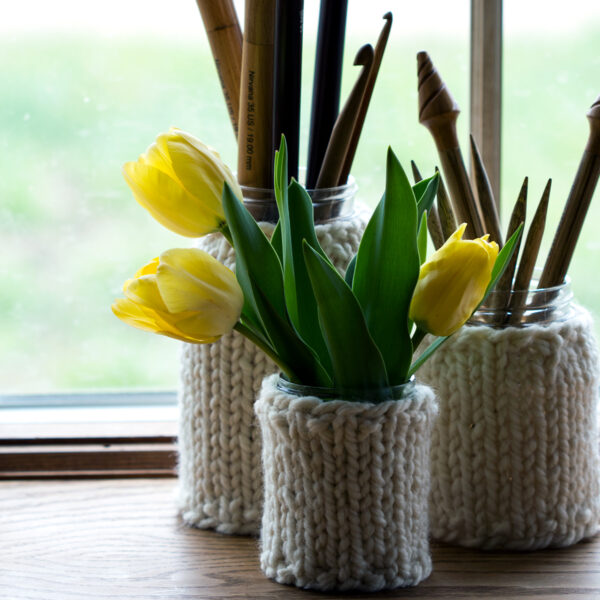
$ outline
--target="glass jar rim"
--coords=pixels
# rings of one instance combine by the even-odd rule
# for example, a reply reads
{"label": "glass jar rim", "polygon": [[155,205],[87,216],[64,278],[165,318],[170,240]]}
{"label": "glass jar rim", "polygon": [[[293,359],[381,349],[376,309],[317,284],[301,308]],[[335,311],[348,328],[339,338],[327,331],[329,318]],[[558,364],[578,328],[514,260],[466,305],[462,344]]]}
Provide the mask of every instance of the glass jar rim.
{"label": "glass jar rim", "polygon": [[377,403],[392,400],[398,401],[403,399],[406,393],[411,390],[416,386],[416,379],[414,375],[407,382],[397,385],[374,389],[350,389],[343,391],[332,388],[300,384],[289,381],[284,375],[280,373],[277,380],[276,386],[278,390],[298,397],[307,396],[313,396],[325,401],[334,400],[369,403]]}
{"label": "glass jar rim", "polygon": [[[323,188],[305,188],[306,190],[311,196],[316,193],[326,196],[342,192],[342,191],[349,194],[351,190],[356,191],[358,188],[355,178],[350,174],[346,183],[338,186]],[[241,192],[249,191],[259,196],[274,196],[274,188],[265,188],[253,186],[249,186],[240,184]],[[299,183],[304,187],[303,178],[299,178]],[[304,168],[300,168],[300,173],[307,170]],[[233,175],[237,177],[237,172]]]}

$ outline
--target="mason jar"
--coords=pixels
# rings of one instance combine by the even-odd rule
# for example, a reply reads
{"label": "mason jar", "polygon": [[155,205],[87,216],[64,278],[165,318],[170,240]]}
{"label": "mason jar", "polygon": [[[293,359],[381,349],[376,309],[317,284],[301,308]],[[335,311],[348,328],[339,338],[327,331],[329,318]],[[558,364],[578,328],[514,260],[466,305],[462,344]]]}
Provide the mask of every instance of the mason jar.
{"label": "mason jar", "polygon": [[440,413],[432,433],[430,518],[433,538],[464,546],[491,549],[529,550],[554,546],[568,546],[596,533],[600,525],[598,398],[598,349],[591,315],[575,302],[568,282],[550,289],[537,289],[535,281],[532,289],[513,293],[495,292],[463,328],[440,347],[418,372],[419,379],[436,389]]}
{"label": "mason jar", "polygon": [[[201,528],[211,528],[223,533],[258,535],[261,521],[263,490],[260,435],[254,411],[254,404],[264,377],[278,370],[273,362],[246,338],[234,331],[211,345],[182,344],[179,401],[179,507],[184,523]],[[366,223],[364,211],[355,209],[356,184],[351,177],[348,184],[337,188],[318,190],[312,193],[317,236],[322,247],[342,274],[357,251]],[[273,190],[242,188],[245,204],[268,237],[272,234],[277,218]],[[230,268],[235,268],[235,252],[222,235],[212,234],[198,240],[198,246]]]}

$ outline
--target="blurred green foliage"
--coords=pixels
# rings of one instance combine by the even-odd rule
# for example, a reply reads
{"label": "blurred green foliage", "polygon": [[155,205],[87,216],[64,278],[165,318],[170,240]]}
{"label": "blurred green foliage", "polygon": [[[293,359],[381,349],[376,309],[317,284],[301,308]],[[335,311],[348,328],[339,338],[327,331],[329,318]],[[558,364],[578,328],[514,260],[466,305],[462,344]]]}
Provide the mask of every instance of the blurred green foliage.
{"label": "blurred green foliage", "polygon": [[[178,343],[123,326],[110,312],[110,302],[120,294],[120,286],[136,269],[165,249],[192,243],[164,230],[137,205],[122,178],[120,165],[142,153],[158,133],[173,125],[188,130],[217,149],[232,168],[236,168],[235,142],[224,106],[213,63],[204,40],[195,43],[156,38],[109,38],[68,35],[42,37],[38,35],[0,40],[0,69],[3,89],[0,101],[0,237],[4,256],[0,264],[0,382],[3,392],[34,392],[90,388],[175,387],[178,373]],[[586,110],[600,91],[596,86],[600,59],[597,37],[593,31],[566,39],[508,39],[505,44],[503,115],[503,214],[505,221],[525,175],[530,177],[530,215],[548,177],[554,178],[546,246],[555,228],[587,137]],[[391,145],[404,165],[414,158],[424,174],[432,174],[437,158],[431,137],[417,121],[416,52],[425,46],[463,110],[458,129],[466,152],[468,121],[468,40],[438,37],[429,39],[397,39],[388,47],[352,171],[360,187],[358,199],[373,207],[383,192],[386,148]],[[600,206],[596,196],[570,273],[578,300],[597,312],[600,308],[600,288],[593,273],[600,262],[600,242],[592,229],[600,217]],[[304,60],[301,158],[306,153],[314,43],[307,43]],[[365,40],[347,39],[343,96],[349,91],[357,72],[351,65],[354,52]]]}

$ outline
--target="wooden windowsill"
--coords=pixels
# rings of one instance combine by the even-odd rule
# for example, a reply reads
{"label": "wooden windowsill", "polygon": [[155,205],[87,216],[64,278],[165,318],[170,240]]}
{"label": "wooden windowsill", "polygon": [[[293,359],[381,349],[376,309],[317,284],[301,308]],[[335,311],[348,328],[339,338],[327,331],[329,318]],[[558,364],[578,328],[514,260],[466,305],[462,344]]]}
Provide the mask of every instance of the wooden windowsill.
{"label": "wooden windowsill", "polygon": [[68,407],[0,409],[0,479],[16,479],[110,477],[138,477],[175,476],[177,458],[176,447],[176,406],[140,406]]}
{"label": "wooden windowsill", "polygon": [[[159,598],[164,599],[268,599],[349,598],[345,596],[315,594],[280,585],[266,579],[258,567],[258,540],[244,537],[231,537],[185,527],[177,517],[175,503],[176,479],[114,479],[110,480],[28,481],[0,482],[0,597],[15,600],[63,600],[84,598],[88,600]],[[417,588],[372,595],[354,595],[350,598],[485,598],[520,599],[600,598],[600,537],[567,549],[521,553],[479,552],[439,545],[432,546],[434,573]]]}

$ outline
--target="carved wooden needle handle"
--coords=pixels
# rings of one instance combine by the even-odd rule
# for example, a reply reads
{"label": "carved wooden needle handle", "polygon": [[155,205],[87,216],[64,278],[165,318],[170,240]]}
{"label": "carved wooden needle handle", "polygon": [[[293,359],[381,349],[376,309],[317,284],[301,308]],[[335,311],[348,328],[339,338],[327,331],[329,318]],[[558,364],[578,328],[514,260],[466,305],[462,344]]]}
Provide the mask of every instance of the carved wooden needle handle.
{"label": "carved wooden needle handle", "polygon": [[579,235],[597,183],[600,176],[600,95],[587,113],[590,126],[590,131],[587,144],[584,151],[547,259],[539,283],[539,288],[546,288],[560,285],[564,280],[576,246]]}
{"label": "carved wooden needle handle", "polygon": [[435,141],[455,212],[459,222],[468,222],[466,237],[478,237],[484,235],[483,220],[475,197],[471,188],[459,144],[456,129],[456,121],[460,111],[458,106],[433,64],[427,52],[417,53],[418,73],[419,122],[428,128]]}

